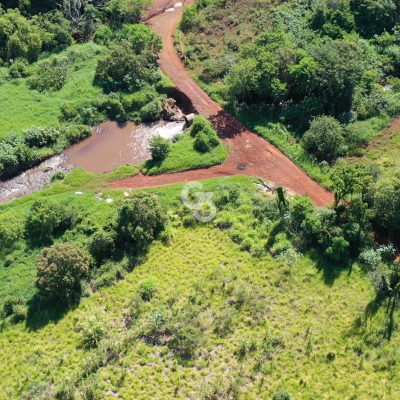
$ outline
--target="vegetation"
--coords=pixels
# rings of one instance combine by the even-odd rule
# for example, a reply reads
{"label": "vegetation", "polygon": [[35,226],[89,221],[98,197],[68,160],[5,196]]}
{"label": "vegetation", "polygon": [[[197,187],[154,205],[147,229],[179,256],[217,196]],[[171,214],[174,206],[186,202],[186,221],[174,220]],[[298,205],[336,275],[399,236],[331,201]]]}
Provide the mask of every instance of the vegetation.
{"label": "vegetation", "polygon": [[179,172],[193,169],[210,167],[224,162],[228,155],[228,151],[224,146],[209,122],[204,118],[197,115],[191,128],[182,134],[177,135],[175,143],[171,145],[169,141],[158,136],[153,137],[150,141],[150,151],[152,155],[152,159],[145,162],[141,165],[142,172],[146,174],[153,175],[164,173]]}
{"label": "vegetation", "polygon": [[[1,149],[0,158],[0,175],[11,174],[40,162],[90,134],[90,127],[108,119],[123,121],[130,119],[136,122],[158,120],[160,116],[166,94],[170,93],[170,84],[162,75],[156,62],[156,57],[162,46],[161,38],[146,26],[137,24],[142,8],[148,5],[148,1],[86,1],[64,0],[58,3],[49,1],[41,5],[28,2],[23,6],[15,2],[2,2],[5,9],[0,11],[0,99],[4,105],[0,112],[2,123],[0,130]],[[41,141],[23,138],[30,132],[39,130],[43,133],[46,128],[53,136]],[[89,40],[93,36],[95,43]]]}
{"label": "vegetation", "polygon": [[[372,399],[376,392],[385,398],[397,397],[398,354],[395,347],[398,339],[395,279],[398,263],[391,261],[392,247],[373,246],[367,227],[363,229],[357,246],[353,236],[358,194],[347,197],[346,210],[316,209],[310,200],[304,197],[268,196],[254,185],[256,179],[238,176],[204,182],[202,191],[211,192],[218,210],[216,220],[206,224],[194,220],[190,210],[183,207],[179,200],[183,184],[147,190],[148,194],[133,192],[127,199],[121,190],[102,192],[114,202],[99,201],[94,190],[78,196],[71,192],[50,195],[49,189],[1,207],[2,260],[9,260],[8,266],[0,265],[3,282],[12,277],[10,284],[1,286],[2,319],[0,377],[9,389],[2,397],[24,398],[33,396],[50,399],[73,393],[77,400],[89,393],[104,399],[112,391],[122,398],[147,398],[160,393],[163,398],[186,398],[194,394],[231,397],[256,396],[267,399],[284,399],[319,396],[321,384],[330,398],[342,398],[342,394]],[[52,265],[58,265],[64,250],[86,261],[89,251],[95,260],[79,278],[80,304],[47,303],[37,296],[34,283],[41,264],[57,248],[64,249],[53,254],[58,258]],[[20,210],[31,209],[38,195],[52,210],[55,205],[73,215],[68,226],[58,226],[45,241],[34,242],[25,228],[28,216]],[[346,255],[337,263],[326,250],[344,239],[350,243]],[[147,237],[143,243],[139,227],[153,226],[149,233],[158,240],[148,247]],[[17,351],[8,344],[18,340]],[[20,368],[26,373],[21,379]],[[100,255],[99,249],[109,249]]]}
{"label": "vegetation", "polygon": [[[330,4],[320,1],[311,3],[297,0],[274,3],[269,1],[255,2],[236,1],[219,3],[199,0],[185,9],[175,39],[176,48],[186,66],[195,74],[198,81],[214,100],[218,101],[251,129],[276,145],[314,179],[327,187],[331,186],[328,169],[345,156],[365,158],[364,163],[369,164],[380,157],[393,165],[398,154],[397,146],[385,146],[393,154],[390,160],[381,152],[377,153],[378,131],[399,114],[398,75],[396,52],[399,46],[398,33],[397,5],[390,3],[394,15],[386,16],[378,10],[387,9],[382,2],[357,2],[345,0]],[[318,123],[321,141],[315,132]],[[323,120],[326,126],[325,134],[321,125]],[[368,157],[368,144],[372,149]],[[322,149],[324,145],[329,146],[329,150]],[[393,142],[397,135],[392,135]]]}

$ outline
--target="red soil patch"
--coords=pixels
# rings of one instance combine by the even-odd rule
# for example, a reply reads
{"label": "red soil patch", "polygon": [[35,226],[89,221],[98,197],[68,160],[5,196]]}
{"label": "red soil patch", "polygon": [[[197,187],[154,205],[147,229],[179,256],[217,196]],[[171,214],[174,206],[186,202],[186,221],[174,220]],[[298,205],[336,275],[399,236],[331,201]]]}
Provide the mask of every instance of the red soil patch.
{"label": "red soil patch", "polygon": [[[281,152],[267,141],[250,131],[236,119],[222,109],[220,105],[213,101],[193,80],[185,69],[174,49],[173,40],[173,34],[182,12],[182,7],[178,7],[172,12],[159,12],[172,4],[166,0],[157,0],[150,14],[155,15],[146,22],[162,37],[164,46],[160,54],[159,64],[162,70],[173,82],[179,91],[185,94],[191,102],[194,109],[200,114],[208,118],[212,121],[224,143],[232,149],[226,161],[221,165],[208,168],[177,173],[165,174],[158,176],[144,176],[140,174],[134,177],[115,182],[109,187],[114,188],[139,188],[150,187],[188,181],[241,174],[258,177],[272,181],[277,185],[281,185],[297,193],[309,196],[317,206],[323,206],[333,202],[333,195],[315,182]],[[184,4],[191,4],[194,0],[187,0]]]}

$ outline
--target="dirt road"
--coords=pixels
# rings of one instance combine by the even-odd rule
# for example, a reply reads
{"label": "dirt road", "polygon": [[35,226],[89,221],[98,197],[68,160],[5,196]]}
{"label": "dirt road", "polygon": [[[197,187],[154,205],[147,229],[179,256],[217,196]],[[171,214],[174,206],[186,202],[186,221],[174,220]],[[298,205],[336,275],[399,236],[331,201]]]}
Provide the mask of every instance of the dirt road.
{"label": "dirt road", "polygon": [[[149,177],[141,175],[115,182],[109,187],[118,188],[122,187],[131,188],[137,188],[150,187],[193,180],[242,174],[252,176],[257,176],[288,188],[297,193],[310,196],[317,206],[322,206],[333,202],[333,195],[324,189],[315,182],[275,147],[257,135],[251,132],[232,116],[226,112],[203,91],[193,80],[185,69],[174,49],[173,40],[173,33],[182,13],[183,7],[174,7],[174,3],[169,0],[156,0],[155,6],[147,14],[153,16],[146,22],[162,37],[164,46],[160,54],[159,64],[163,72],[168,75],[178,89],[188,97],[197,112],[213,121],[223,142],[232,149],[226,161],[221,165],[209,168]],[[184,4],[191,4],[194,0],[187,0]],[[164,13],[167,8],[171,9]]]}

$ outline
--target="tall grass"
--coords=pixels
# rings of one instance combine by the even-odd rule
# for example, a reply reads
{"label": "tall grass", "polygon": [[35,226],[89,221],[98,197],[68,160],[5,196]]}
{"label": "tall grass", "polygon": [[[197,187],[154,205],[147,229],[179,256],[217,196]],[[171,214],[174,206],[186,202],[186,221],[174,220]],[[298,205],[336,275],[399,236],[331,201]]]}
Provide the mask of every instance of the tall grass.
{"label": "tall grass", "polygon": [[103,47],[90,42],[89,43],[72,46],[57,56],[66,57],[72,61],[70,74],[65,85],[60,91],[41,93],[35,90],[30,90],[24,78],[15,79],[10,81],[7,78],[7,72],[5,68],[1,68],[0,75],[0,122],[0,137],[12,131],[20,132],[33,125],[49,127],[58,126],[61,113],[61,108],[66,101],[88,101],[95,100],[102,92],[101,88],[93,85],[93,81],[97,64],[98,55],[103,51]]}

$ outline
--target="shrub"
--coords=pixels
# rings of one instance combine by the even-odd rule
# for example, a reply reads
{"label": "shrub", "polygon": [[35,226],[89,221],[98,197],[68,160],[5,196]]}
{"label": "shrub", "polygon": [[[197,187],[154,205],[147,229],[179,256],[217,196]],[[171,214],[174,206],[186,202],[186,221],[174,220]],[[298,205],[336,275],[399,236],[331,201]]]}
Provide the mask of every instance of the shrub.
{"label": "shrub", "polygon": [[161,109],[160,105],[158,101],[155,100],[151,102],[142,107],[139,112],[140,116],[143,121],[152,121],[156,120],[160,118]]}
{"label": "shrub", "polygon": [[171,145],[169,141],[169,140],[164,138],[159,135],[157,135],[152,137],[149,141],[149,149],[151,153],[153,160],[158,161],[162,161],[167,156],[171,149]]}
{"label": "shrub", "polygon": [[67,243],[57,243],[50,247],[43,250],[43,254],[37,257],[37,274],[35,284],[41,295],[47,298],[54,298],[64,302],[72,300],[75,296],[79,296],[81,292],[81,280],[89,271],[90,263],[90,259],[84,250],[74,247]]}
{"label": "shrub", "polygon": [[332,240],[332,245],[327,248],[326,253],[329,257],[337,261],[343,260],[344,259],[348,256],[349,246],[349,242],[344,239],[344,237],[334,237]]}
{"label": "shrub", "polygon": [[67,227],[71,221],[72,217],[72,214],[70,210],[63,206],[62,206],[52,199],[39,198],[33,202],[26,221],[26,231],[33,240],[44,240],[48,238],[59,230]]}
{"label": "shrub", "polygon": [[201,131],[206,128],[210,128],[211,126],[210,122],[205,118],[199,115],[196,115],[193,121],[193,123],[191,129],[191,135],[194,137]]}
{"label": "shrub", "polygon": [[136,54],[130,43],[125,40],[109,49],[105,55],[99,58],[95,78],[99,84],[103,86],[107,92],[112,91],[116,92],[120,90],[127,90],[131,92],[148,84],[152,84],[161,79],[161,74],[159,73],[157,61],[155,56],[147,51],[142,54]]}
{"label": "shrub", "polygon": [[4,316],[6,317],[10,316],[14,314],[18,311],[18,306],[24,306],[26,302],[24,298],[15,296],[9,296],[4,299],[3,310]]}
{"label": "shrub", "polygon": [[62,171],[59,171],[54,174],[53,174],[51,178],[51,182],[60,181],[58,180],[63,180],[65,178],[66,174]]}
{"label": "shrub", "polygon": [[273,400],[291,400],[291,398],[292,398],[290,394],[287,390],[283,389],[281,389],[273,394],[272,399]]}
{"label": "shrub", "polygon": [[160,234],[164,229],[164,225],[167,219],[165,211],[159,204],[158,200],[150,195],[144,194],[125,201],[119,210],[116,227],[118,242],[130,252],[136,254],[143,252],[150,245],[153,240],[158,238]]}
{"label": "shrub", "polygon": [[315,154],[322,159],[331,160],[346,154],[347,148],[344,141],[343,130],[339,122],[335,118],[326,116],[316,117],[311,123],[309,131],[306,132],[303,137],[304,142],[307,149]]}
{"label": "shrub", "polygon": [[18,78],[23,78],[29,76],[30,73],[27,64],[24,60],[16,60],[11,66],[9,71],[10,77],[15,79]]}
{"label": "shrub", "polygon": [[146,279],[139,282],[138,293],[138,294],[142,299],[146,301],[150,301],[154,294],[157,290],[157,283],[155,279],[150,277]]}
{"label": "shrub", "polygon": [[46,146],[51,143],[54,143],[60,135],[60,131],[55,128],[48,128],[33,126],[23,131],[25,138],[25,142],[27,146],[32,147],[42,147]]}
{"label": "shrub", "polygon": [[277,255],[278,255],[288,250],[288,249],[292,248],[292,244],[291,243],[288,239],[286,233],[279,233],[281,234],[277,234],[275,238],[275,242],[271,249],[272,254]]}
{"label": "shrub", "polygon": [[104,260],[111,257],[114,251],[115,247],[115,232],[108,232],[103,230],[99,230],[94,233],[91,237],[88,242],[88,249],[90,253],[97,262],[100,263]]}
{"label": "shrub", "polygon": [[118,99],[111,98],[107,98],[106,100],[102,102],[99,106],[100,111],[104,111],[111,120],[121,121],[125,121],[126,119],[126,114],[122,104],[121,103]]}
{"label": "shrub", "polygon": [[382,258],[380,254],[373,248],[369,248],[364,250],[360,253],[359,258],[360,262],[371,268],[375,268],[379,266],[380,263],[381,265],[382,259]]}
{"label": "shrub", "polygon": [[39,64],[35,75],[33,75],[26,80],[30,88],[41,92],[49,91],[53,90],[57,91],[61,90],[65,83],[68,75],[69,69],[67,60],[54,58],[51,63],[47,61]]}
{"label": "shrub", "polygon": [[83,310],[80,314],[76,323],[75,327],[76,331],[80,332],[81,338],[81,342],[84,347],[91,348],[96,347],[102,338],[104,337],[108,330],[110,325],[108,320],[106,314],[103,309],[97,307]]}
{"label": "shrub", "polygon": [[97,30],[93,38],[93,39],[96,44],[103,45],[107,45],[113,40],[114,36],[114,34],[112,30],[107,26],[102,26],[97,29]]}
{"label": "shrub", "polygon": [[202,152],[208,152],[213,148],[219,145],[220,144],[220,140],[217,135],[215,130],[211,128],[206,128],[201,131],[197,133],[195,139],[194,143],[194,147],[197,151]]}
{"label": "shrub", "polygon": [[67,139],[69,144],[73,144],[78,142],[92,135],[92,131],[90,127],[85,125],[72,125],[65,128],[65,135]]}

